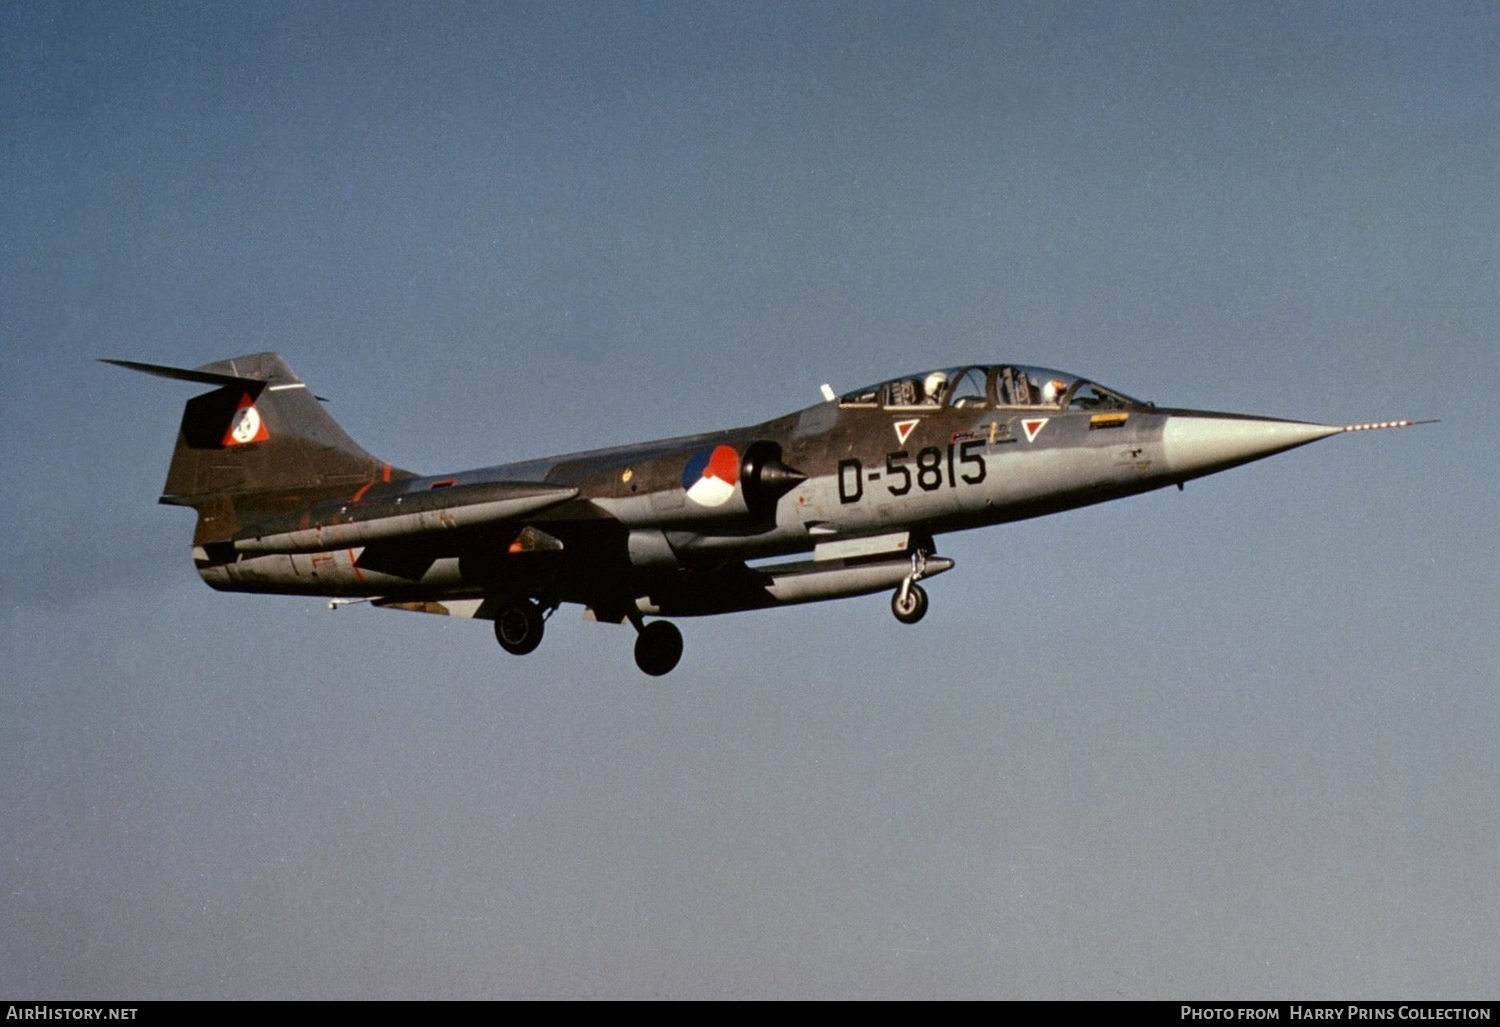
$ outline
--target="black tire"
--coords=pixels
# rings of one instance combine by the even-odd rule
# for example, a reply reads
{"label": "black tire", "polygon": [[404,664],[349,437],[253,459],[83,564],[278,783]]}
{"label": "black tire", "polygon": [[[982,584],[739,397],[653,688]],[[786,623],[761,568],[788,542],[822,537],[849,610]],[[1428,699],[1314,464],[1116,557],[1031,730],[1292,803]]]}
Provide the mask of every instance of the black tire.
{"label": "black tire", "polygon": [[635,644],[634,653],[636,663],[643,672],[652,676],[661,676],[667,674],[677,666],[683,651],[683,639],[679,630],[669,621],[655,621],[642,627]]}
{"label": "black tire", "polygon": [[540,605],[528,598],[506,606],[497,613],[494,624],[496,638],[502,648],[514,655],[524,655],[533,652],[541,643],[544,631],[544,622]]}
{"label": "black tire", "polygon": [[897,620],[905,624],[914,624],[922,620],[928,611],[929,601],[925,590],[916,584],[911,584],[907,591],[907,603],[902,603],[902,591],[898,588],[893,595],[891,602],[892,611]]}

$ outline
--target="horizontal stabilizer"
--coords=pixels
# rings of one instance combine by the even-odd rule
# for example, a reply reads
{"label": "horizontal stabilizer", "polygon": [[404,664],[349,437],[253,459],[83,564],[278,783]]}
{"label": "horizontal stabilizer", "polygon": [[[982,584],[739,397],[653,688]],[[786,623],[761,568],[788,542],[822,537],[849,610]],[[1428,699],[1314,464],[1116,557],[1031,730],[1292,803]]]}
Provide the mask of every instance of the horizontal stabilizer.
{"label": "horizontal stabilizer", "polygon": [[513,521],[575,498],[579,493],[578,488],[526,482],[491,482],[455,486],[358,502],[349,501],[325,503],[258,523],[237,533],[232,540],[236,551],[252,553],[297,553],[362,546],[380,541],[461,529],[471,529]]}
{"label": "horizontal stabilizer", "polygon": [[100,362],[164,378],[195,382],[214,386],[251,385],[257,386],[265,384],[267,379],[230,374],[218,373],[201,370],[187,369],[126,360],[100,358]]}

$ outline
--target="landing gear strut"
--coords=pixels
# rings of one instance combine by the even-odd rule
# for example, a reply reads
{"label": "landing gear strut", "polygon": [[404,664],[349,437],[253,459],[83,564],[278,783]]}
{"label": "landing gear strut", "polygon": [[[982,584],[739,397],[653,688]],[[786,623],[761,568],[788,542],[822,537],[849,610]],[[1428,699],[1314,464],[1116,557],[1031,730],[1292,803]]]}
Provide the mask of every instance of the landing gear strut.
{"label": "landing gear strut", "polygon": [[504,606],[497,614],[494,621],[495,636],[502,648],[514,655],[523,655],[531,653],[540,645],[543,636],[545,619],[541,605],[532,599],[524,598]]}
{"label": "landing gear strut", "polygon": [[903,624],[916,624],[926,615],[929,605],[927,593],[917,583],[923,576],[926,569],[927,552],[923,549],[917,549],[911,554],[912,569],[892,597],[891,603],[893,615]]}
{"label": "landing gear strut", "polygon": [[654,621],[648,624],[636,620],[636,626],[639,632],[634,649],[634,654],[637,665],[645,673],[652,676],[662,676],[674,669],[680,660],[683,650],[683,638],[676,626],[668,621]]}

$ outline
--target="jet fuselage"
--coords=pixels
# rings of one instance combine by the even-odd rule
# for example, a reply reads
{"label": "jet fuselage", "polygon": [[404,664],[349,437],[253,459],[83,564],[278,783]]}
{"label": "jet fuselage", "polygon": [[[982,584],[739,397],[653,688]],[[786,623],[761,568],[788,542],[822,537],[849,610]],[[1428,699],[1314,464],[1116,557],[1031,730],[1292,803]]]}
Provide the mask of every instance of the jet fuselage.
{"label": "jet fuselage", "polygon": [[[953,567],[934,552],[936,535],[1059,512],[1181,483],[1345,431],[1329,425],[1156,407],[1064,373],[1014,365],[970,365],[886,381],[757,425],[433,476],[416,475],[377,461],[341,433],[278,356],[259,354],[191,370],[119,362],[138,370],[220,386],[188,404],[164,500],[199,510],[194,562],[214,589],[368,599],[387,607],[494,619],[502,645],[516,653],[535,648],[544,613],[565,602],[581,604],[599,620],[631,620],[641,631],[637,660],[650,674],[669,671],[682,647],[674,628],[643,624],[642,615],[688,616],[837,598],[894,588],[893,609],[902,621],[920,620],[928,600],[917,582]],[[754,564],[796,554],[812,555],[799,563]]]}

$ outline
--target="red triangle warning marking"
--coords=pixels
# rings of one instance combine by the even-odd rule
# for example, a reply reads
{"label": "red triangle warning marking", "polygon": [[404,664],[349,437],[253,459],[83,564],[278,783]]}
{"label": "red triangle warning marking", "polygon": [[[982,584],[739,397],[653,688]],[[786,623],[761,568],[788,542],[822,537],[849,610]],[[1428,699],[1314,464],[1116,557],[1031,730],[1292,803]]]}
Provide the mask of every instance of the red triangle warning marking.
{"label": "red triangle warning marking", "polygon": [[223,437],[222,444],[226,447],[267,441],[270,437],[262,419],[249,394],[245,393],[239,403],[228,429]]}
{"label": "red triangle warning marking", "polygon": [[893,426],[898,440],[898,444],[904,444],[911,433],[921,419],[911,419],[902,421],[894,422]]}
{"label": "red triangle warning marking", "polygon": [[1050,419],[1046,418],[1039,419],[1029,419],[1021,421],[1028,443],[1033,442],[1042,429]]}

